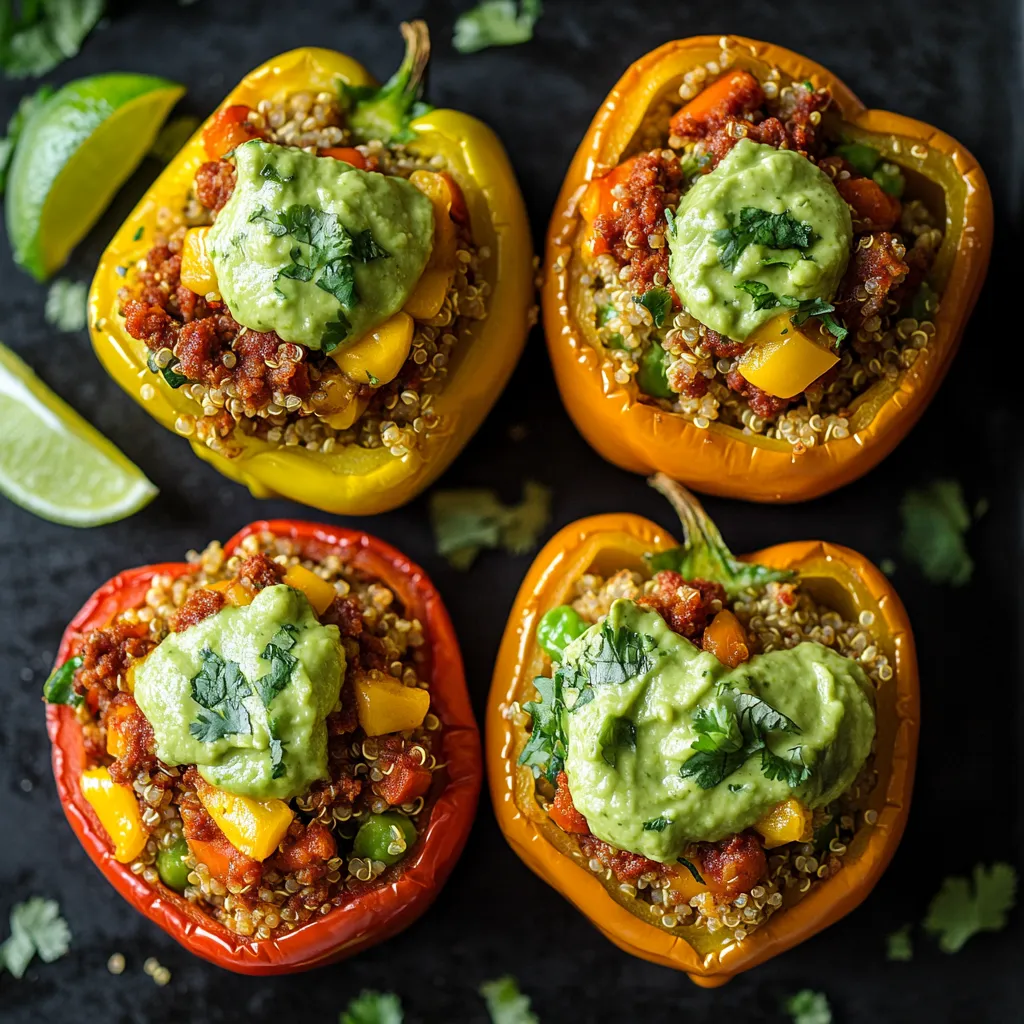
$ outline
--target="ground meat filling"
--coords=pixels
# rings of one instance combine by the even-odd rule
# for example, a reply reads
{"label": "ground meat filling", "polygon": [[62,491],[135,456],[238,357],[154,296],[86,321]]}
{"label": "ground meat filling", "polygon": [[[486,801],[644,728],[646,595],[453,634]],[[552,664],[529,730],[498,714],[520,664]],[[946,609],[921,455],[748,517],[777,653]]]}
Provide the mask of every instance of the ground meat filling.
{"label": "ground meat filling", "polygon": [[219,212],[231,197],[236,183],[236,171],[234,165],[225,160],[204,162],[197,170],[194,183],[196,197],[203,206],[214,212]]}
{"label": "ground meat filling", "polygon": [[761,838],[756,833],[748,831],[714,843],[697,843],[697,857],[704,876],[714,882],[717,887],[731,898],[749,892],[766,875],[767,861]]}
{"label": "ground meat filling", "polygon": [[652,589],[636,602],[642,606],[650,608],[658,613],[673,631],[684,637],[698,641],[711,618],[723,607],[726,595],[723,587],[717,583],[701,579],[687,580],[677,572],[665,570],[654,575]]}
{"label": "ground meat filling", "polygon": [[[434,755],[442,723],[430,711],[421,726],[406,733],[367,737],[360,726],[352,684],[362,675],[374,673],[409,686],[425,687],[430,664],[420,621],[405,618],[399,597],[382,583],[344,565],[334,554],[317,561],[306,559],[290,540],[261,533],[245,539],[240,550],[228,556],[215,543],[201,553],[190,553],[190,574],[155,577],[139,606],[125,611],[108,627],[90,632],[83,640],[73,686],[85,699],[78,712],[89,767],[105,766],[114,782],[133,788],[150,839],[130,869],[152,887],[161,888],[157,854],[184,838],[189,844],[189,876],[184,898],[232,931],[261,940],[282,935],[402,876],[404,860],[391,866],[355,855],[352,842],[361,823],[370,815],[387,811],[407,816],[420,834],[427,828],[437,773],[444,770]],[[333,584],[336,597],[319,621],[338,625],[346,655],[346,671],[337,705],[327,716],[327,776],[290,801],[295,816],[278,848],[262,863],[235,849],[199,797],[209,786],[196,767],[167,765],[158,760],[153,730],[132,695],[132,668],[169,633],[185,630],[235,602],[281,582],[289,566],[300,565]]]}
{"label": "ground meat filling", "polygon": [[[604,188],[580,200],[587,228],[581,255],[593,306],[595,329],[616,384],[636,383],[638,400],[677,412],[701,430],[717,421],[736,429],[787,441],[799,455],[811,446],[850,437],[852,401],[879,381],[891,381],[910,366],[935,334],[934,304],[920,323],[906,311],[931,270],[942,241],[943,221],[918,198],[890,195],[874,177],[861,173],[835,150],[844,138],[824,117],[832,101],[828,89],[815,89],[810,82],[784,82],[776,72],[759,81],[750,71],[731,69],[738,55],[726,46],[718,59],[686,76],[678,92],[684,104],[673,111],[671,99],[657,102],[636,135],[647,151],[630,156],[608,174]],[[710,173],[741,139],[801,153],[827,173],[850,210],[854,236],[848,268],[833,301],[836,318],[850,331],[838,348],[839,362],[796,396],[782,398],[766,392],[743,377],[737,362],[749,346],[712,332],[681,306],[669,279],[665,213],[701,174]],[[645,358],[656,343],[664,352],[664,373],[671,394],[649,395],[640,385]],[[653,287],[667,287],[673,298],[671,316],[658,323],[636,299]],[[891,176],[899,173],[879,152],[880,169]]]}

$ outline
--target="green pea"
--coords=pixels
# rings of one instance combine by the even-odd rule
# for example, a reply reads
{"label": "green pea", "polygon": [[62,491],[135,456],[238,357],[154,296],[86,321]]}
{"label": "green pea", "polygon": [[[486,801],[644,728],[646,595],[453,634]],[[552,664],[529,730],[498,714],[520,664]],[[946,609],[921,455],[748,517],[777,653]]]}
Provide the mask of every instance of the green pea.
{"label": "green pea", "polygon": [[368,858],[392,865],[400,861],[415,842],[417,837],[417,831],[409,818],[404,815],[393,812],[372,815],[361,825],[355,837],[353,851],[359,857]]}
{"label": "green pea", "polygon": [[861,143],[846,143],[836,147],[835,153],[840,156],[859,173],[865,176],[870,176],[881,160],[881,153],[872,147]]}
{"label": "green pea", "polygon": [[656,342],[652,342],[640,358],[637,376],[637,383],[640,389],[647,394],[657,398],[674,399],[677,395],[669,386],[667,375],[667,368],[669,361],[669,357],[664,348]]}
{"label": "green pea", "polygon": [[161,879],[167,887],[182,893],[188,884],[188,876],[191,870],[186,861],[190,852],[187,842],[184,837],[179,837],[171,846],[161,848],[157,855],[156,862],[157,869]]}
{"label": "green pea", "polygon": [[554,661],[561,661],[566,645],[587,630],[588,625],[571,606],[563,605],[552,609],[545,613],[538,625],[536,631],[537,642]]}
{"label": "green pea", "polygon": [[882,164],[873,171],[871,177],[885,192],[896,198],[901,198],[905,188],[905,178],[897,165],[888,162]]}

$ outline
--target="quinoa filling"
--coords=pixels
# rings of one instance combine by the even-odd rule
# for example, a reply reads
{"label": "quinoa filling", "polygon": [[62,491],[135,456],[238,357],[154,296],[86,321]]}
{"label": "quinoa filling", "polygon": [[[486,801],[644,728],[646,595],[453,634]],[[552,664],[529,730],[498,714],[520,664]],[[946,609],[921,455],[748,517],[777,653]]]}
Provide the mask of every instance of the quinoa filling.
{"label": "quinoa filling", "polygon": [[119,269],[127,281],[119,293],[127,334],[147,344],[153,380],[143,388],[180,387],[196,408],[177,417],[176,431],[228,458],[240,455],[239,435],[281,445],[328,453],[341,446],[386,447],[396,458],[407,455],[445,425],[433,406],[460,347],[468,344],[475,324],[486,316],[490,286],[480,272],[489,252],[474,243],[465,203],[441,156],[426,156],[404,142],[354,136],[345,97],[332,93],[295,92],[278,100],[262,99],[255,109],[236,105],[220,112],[206,131],[234,146],[255,139],[340,161],[363,170],[406,179],[443,178],[452,198],[450,216],[454,239],[452,266],[443,299],[413,316],[411,341],[398,371],[385,381],[368,372],[349,378],[327,352],[284,340],[274,331],[251,330],[238,322],[212,281],[208,291],[188,271],[190,237],[214,223],[237,186],[233,148],[198,167],[191,189],[177,208],[165,207],[158,212],[159,233],[134,264]]}
{"label": "quinoa filling", "polygon": [[[137,802],[144,840],[129,869],[154,889],[171,888],[233,933],[261,940],[278,937],[397,880],[430,816],[435,776],[442,768],[434,757],[443,727],[431,709],[418,726],[404,731],[367,736],[357,702],[356,689],[377,682],[429,694],[429,657],[420,621],[406,616],[393,590],[330,554],[310,560],[292,540],[263,533],[246,537],[236,551],[226,552],[214,541],[201,553],[189,552],[190,571],[182,576],[155,576],[142,602],[84,638],[72,684],[86,751],[86,776],[103,769],[114,784],[130,788]],[[328,773],[291,801],[269,801],[291,819],[275,848],[260,861],[234,846],[222,830],[211,788],[194,765],[164,763],[157,757],[154,730],[133,697],[135,673],[161,641],[206,620],[228,604],[245,605],[266,588],[290,582],[301,569],[334,591],[318,621],[338,628],[346,666],[339,699],[326,717]]]}
{"label": "quinoa filling", "polygon": [[[736,57],[724,42],[719,58],[686,74],[675,95],[652,106],[625,160],[607,176],[592,183],[580,206],[586,226],[582,245],[584,317],[591,323],[611,376],[618,384],[636,383],[639,400],[682,415],[703,430],[712,422],[791,443],[796,451],[850,435],[851,404],[876,382],[897,380],[934,337],[939,298],[927,281],[943,238],[942,217],[911,191],[900,168],[866,145],[850,143],[830,108],[831,94],[806,82],[785,82],[777,68],[760,80],[749,73],[729,73]],[[837,291],[824,305],[844,340],[834,343],[839,360],[796,395],[780,398],[747,381],[738,367],[746,346],[710,329],[685,308],[672,285],[669,272],[670,215],[694,183],[717,168],[741,139],[801,154],[823,171],[851,210],[853,235],[848,265]],[[685,105],[713,85],[725,94],[693,115]]]}
{"label": "quinoa filling", "polygon": [[[655,925],[679,932],[698,946],[743,939],[780,909],[795,904],[813,887],[839,873],[845,853],[858,830],[873,826],[878,815],[864,803],[877,784],[873,749],[852,784],[838,799],[812,811],[804,807],[793,837],[793,800],[768,815],[758,826],[713,842],[691,842],[677,864],[665,864],[614,846],[593,835],[585,817],[575,807],[564,769],[551,784],[538,774],[535,792],[541,808],[574,845],[573,857],[614,886]],[[626,600],[658,613],[671,630],[731,666],[759,654],[790,649],[807,642],[819,644],[857,662],[875,688],[893,678],[893,669],[873,629],[874,614],[864,610],[856,623],[847,620],[809,594],[797,579],[772,582],[730,600],[720,584],[701,579],[687,580],[676,571],[662,570],[649,578],[625,568],[608,577],[587,573],[574,584],[571,608],[585,625],[604,622],[615,601]],[[732,616],[738,625],[724,631],[710,626],[720,616]],[[531,716],[518,710],[522,725],[528,725]]]}

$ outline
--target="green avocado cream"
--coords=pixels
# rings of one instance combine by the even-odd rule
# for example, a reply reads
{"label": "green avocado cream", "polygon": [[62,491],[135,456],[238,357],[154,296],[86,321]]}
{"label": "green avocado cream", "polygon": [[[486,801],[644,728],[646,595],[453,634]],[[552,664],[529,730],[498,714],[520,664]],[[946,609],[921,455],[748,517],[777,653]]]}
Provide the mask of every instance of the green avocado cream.
{"label": "green avocado cream", "polygon": [[[733,670],[670,630],[659,615],[624,599],[615,601],[606,625],[627,639],[634,635],[643,654],[639,673],[619,683],[592,683],[593,698],[567,714],[568,754],[565,765],[574,802],[596,836],[613,845],[660,862],[673,862],[691,841],[714,841],[750,827],[777,803],[793,795],[812,808],[825,805],[850,787],[868,756],[876,730],[870,683],[859,664],[813,641],[759,655]],[[699,735],[693,724],[699,712],[727,716],[739,695],[752,694],[795,723],[799,732],[764,731],[771,754],[800,763],[811,771],[798,786],[763,773],[761,753],[752,753],[712,788],[702,788],[694,777],[684,777],[680,770],[695,753],[692,745]],[[607,650],[605,626],[595,625],[565,648],[565,665],[588,673],[591,680],[607,674],[607,666],[591,660]]]}
{"label": "green avocado cream", "polygon": [[314,780],[327,777],[327,715],[337,703],[346,664],[337,626],[320,624],[304,595],[283,584],[262,589],[247,607],[229,606],[179,633],[170,634],[137,666],[134,697],[154,731],[158,757],[168,765],[195,764],[206,781],[232,793],[260,799],[288,799],[305,791]]}
{"label": "green avocado cream", "polygon": [[680,201],[668,234],[671,280],[685,309],[709,328],[736,341],[744,341],[761,324],[803,301],[833,297],[849,260],[853,228],[849,209],[826,174],[800,154],[742,139],[712,172],[698,179]]}
{"label": "green avocado cream", "polygon": [[342,161],[310,154],[298,149],[251,140],[235,149],[236,186],[208,234],[208,249],[216,271],[219,289],[236,321],[256,331],[274,331],[286,341],[328,351],[345,341],[354,341],[402,308],[421,276],[433,246],[433,206],[428,198],[404,178],[360,170]]}

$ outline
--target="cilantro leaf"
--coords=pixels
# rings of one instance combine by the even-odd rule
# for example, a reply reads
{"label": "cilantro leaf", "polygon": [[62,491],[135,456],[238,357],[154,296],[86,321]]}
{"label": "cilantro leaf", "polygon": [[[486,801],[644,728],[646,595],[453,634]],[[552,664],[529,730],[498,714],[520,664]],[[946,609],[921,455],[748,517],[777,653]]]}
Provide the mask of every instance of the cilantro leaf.
{"label": "cilantro leaf", "polygon": [[534,25],[541,15],[543,10],[541,0],[523,0],[518,4],[513,0],[485,0],[459,16],[454,25],[453,46],[461,54],[473,53],[489,47],[521,44],[532,39]]}
{"label": "cilantro leaf", "polygon": [[745,292],[752,297],[754,310],[768,309],[777,307],[780,303],[779,297],[774,294],[764,283],[754,280],[740,282],[734,286],[738,289]]}
{"label": "cilantro leaf", "polygon": [[176,389],[188,382],[188,378],[174,369],[179,363],[178,357],[173,357],[167,366],[161,368],[155,361],[156,352],[150,351],[147,357],[147,365],[150,371],[163,377],[165,381],[172,389]]}
{"label": "cilantro leaf", "polygon": [[203,742],[211,742],[229,735],[252,733],[251,720],[242,700],[253,691],[237,663],[223,658],[208,648],[201,650],[202,667],[190,682],[192,699],[201,707],[189,728],[191,735]]}
{"label": "cilantro leaf", "polygon": [[538,694],[538,700],[525,703],[522,709],[533,717],[529,738],[518,760],[518,764],[530,767],[536,777],[545,776],[552,784],[562,769],[567,752],[567,740],[564,724],[565,705],[563,695],[561,670],[557,670],[553,677],[538,677],[533,680]]}
{"label": "cilantro leaf", "polygon": [[259,173],[260,177],[266,180],[281,184],[293,180],[294,175],[283,176],[272,163],[267,162],[261,169]]}
{"label": "cilantro leaf", "polygon": [[826,996],[822,993],[806,989],[794,994],[784,1001],[783,1008],[791,1017],[794,1024],[832,1024],[833,1019],[831,1009]]}
{"label": "cilantro leaf", "polygon": [[712,239],[719,247],[718,257],[721,265],[730,271],[734,271],[744,250],[752,243],[775,249],[808,249],[812,240],[812,231],[809,224],[798,221],[788,212],[775,214],[753,207],[745,207],[740,210],[738,224],[730,215],[728,227],[719,229],[712,233]]}
{"label": "cilantro leaf", "polygon": [[50,285],[46,300],[44,316],[47,323],[64,333],[73,333],[84,329],[86,325],[87,286],[81,282],[75,282],[62,278],[57,278]]}
{"label": "cilantro leaf", "polygon": [[70,946],[71,933],[66,921],[61,916],[58,902],[34,896],[26,901],[15,905],[10,914],[11,934],[0,947],[0,968],[5,968],[16,978],[21,978],[35,954],[45,963],[53,962],[66,954]]}
{"label": "cilantro leaf", "polygon": [[392,993],[382,993],[365,989],[358,997],[351,1001],[345,1011],[340,1015],[339,1024],[403,1024],[404,1015],[399,997]]}
{"label": "cilantro leaf", "polygon": [[203,708],[198,712],[194,721],[190,723],[189,730],[191,735],[202,742],[213,742],[231,735],[252,733],[251,721],[244,705],[230,702],[225,702],[218,706],[223,713]]}
{"label": "cilantro leaf", "polygon": [[81,706],[84,698],[73,689],[74,676],[83,661],[82,656],[76,656],[69,659],[51,674],[44,685],[43,694],[45,702],[53,704],[64,704],[74,708]]}
{"label": "cilantro leaf", "polygon": [[283,777],[286,772],[286,768],[284,764],[284,757],[285,745],[274,733],[271,737],[269,746],[272,770],[271,777],[275,779]]}
{"label": "cilantro leaf", "polygon": [[106,4],[104,0],[38,0],[31,3],[22,3],[19,14],[15,15],[12,4],[7,1],[0,10],[0,19],[4,22],[0,36],[0,65],[6,76],[11,78],[36,77],[45,74],[67,59],[76,55],[86,37],[102,17]]}
{"label": "cilantro leaf", "polygon": [[821,298],[817,298],[800,302],[795,313],[791,319],[794,324],[798,326],[803,324],[810,317],[816,317],[835,338],[837,343],[842,342],[848,335],[848,329],[839,321],[831,315],[835,309],[834,305]]}
{"label": "cilantro leaf", "polygon": [[701,884],[705,884],[705,881],[695,865],[689,860],[682,856],[677,857],[677,862],[686,868],[697,882]]}
{"label": "cilantro leaf", "polygon": [[720,749],[713,752],[698,749],[680,768],[680,776],[684,778],[692,778],[701,789],[712,789],[740,768],[752,754],[764,746],[763,740],[757,739],[736,750]]}
{"label": "cilantro leaf", "polygon": [[516,979],[511,976],[505,976],[482,984],[479,991],[485,1001],[492,1024],[539,1024],[539,1018],[532,1012],[530,998],[520,992]]}
{"label": "cilantro leaf", "polygon": [[723,705],[713,705],[708,708],[698,708],[694,714],[693,725],[698,735],[692,746],[696,750],[711,754],[723,750],[727,752],[738,750],[743,746],[743,739],[736,714]]}
{"label": "cilantro leaf", "polygon": [[327,264],[316,282],[316,286],[334,296],[343,307],[350,309],[357,303],[357,296],[353,265],[350,259],[343,259],[339,258]]}
{"label": "cilantro leaf", "polygon": [[915,563],[929,582],[935,584],[948,584],[955,587],[967,584],[973,572],[974,564],[965,544],[964,535],[972,521],[959,482],[948,479],[939,479],[932,482],[922,489],[910,489],[904,495],[900,508],[903,523],[902,548],[904,556]]}
{"label": "cilantro leaf", "polygon": [[352,249],[354,257],[360,262],[366,263],[376,259],[386,259],[391,257],[390,252],[373,239],[371,229],[366,229],[354,235]]}
{"label": "cilantro leaf", "polygon": [[589,685],[621,684],[646,673],[653,667],[654,661],[650,653],[656,646],[655,641],[649,636],[639,634],[623,626],[614,628],[605,620],[600,631],[600,644],[593,650],[588,650],[582,664],[586,666]]}
{"label": "cilantro leaf", "polygon": [[937,937],[940,948],[947,953],[954,953],[960,950],[971,937],[982,931],[998,931],[1005,926],[1008,912],[1016,903],[1017,874],[1015,868],[1006,863],[996,863],[989,867],[979,864],[974,868],[972,888],[971,880],[958,876],[946,878],[930,905],[923,926],[926,931]]}
{"label": "cilantro leaf", "polygon": [[762,590],[768,583],[790,580],[796,575],[793,571],[775,569],[767,566],[737,561],[728,549],[719,531],[695,497],[681,485],[664,474],[659,473],[649,479],[648,483],[668,499],[679,515],[684,533],[684,545],[644,556],[651,572],[656,573],[663,570],[674,570],[688,579],[702,578],[722,583],[728,598],[735,598],[749,589]]}
{"label": "cilantro leaf", "polygon": [[261,655],[262,659],[270,662],[270,669],[252,682],[264,706],[268,708],[273,700],[287,685],[298,659],[287,652],[296,642],[295,636],[296,628],[293,624],[285,624],[265,647]]}
{"label": "cilantro leaf", "polygon": [[22,98],[17,109],[8,122],[6,137],[0,139],[0,196],[5,192],[7,173],[19,139],[30,117],[53,95],[54,88],[45,84],[35,92]]}
{"label": "cilantro leaf", "polygon": [[[792,760],[779,756],[765,746],[761,751],[761,772],[769,780],[783,781],[793,789],[809,779],[812,773],[812,769],[803,763],[802,754],[797,755],[800,760]],[[796,747],[792,750],[802,751],[802,747]]]}
{"label": "cilantro leaf", "polygon": [[660,816],[644,822],[642,827],[644,831],[663,832],[671,822],[668,818]]}
{"label": "cilantro leaf", "polygon": [[343,313],[339,312],[336,320],[326,324],[324,333],[321,338],[321,349],[325,354],[329,354],[337,348],[341,343],[347,339],[351,330],[351,324]]}
{"label": "cilantro leaf", "polygon": [[517,505],[505,506],[493,491],[485,489],[437,490],[430,495],[429,509],[437,550],[455,569],[468,569],[481,550],[503,548],[513,555],[521,555],[535,547],[540,533],[545,529],[550,517],[550,489],[538,483],[528,480],[524,486],[523,501]]}
{"label": "cilantro leaf", "polygon": [[734,698],[734,703],[741,727],[745,734],[749,732],[759,735],[769,731],[778,731],[799,733],[800,729],[790,718],[778,711],[761,698],[751,693],[737,692]]}
{"label": "cilantro leaf", "polygon": [[634,296],[633,301],[650,311],[655,328],[659,328],[664,325],[672,309],[672,296],[667,288],[659,287],[651,287],[641,297]]}
{"label": "cilantro leaf", "polygon": [[636,727],[632,720],[622,717],[609,719],[604,725],[598,737],[598,743],[601,750],[601,755],[606,764],[615,767],[617,763],[619,751],[623,749],[636,750]]}
{"label": "cilantro leaf", "polygon": [[907,962],[913,959],[913,950],[911,936],[911,924],[906,924],[887,936],[887,960],[894,962]]}

